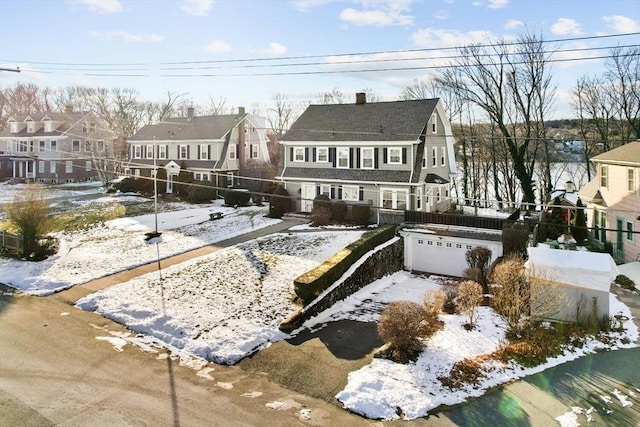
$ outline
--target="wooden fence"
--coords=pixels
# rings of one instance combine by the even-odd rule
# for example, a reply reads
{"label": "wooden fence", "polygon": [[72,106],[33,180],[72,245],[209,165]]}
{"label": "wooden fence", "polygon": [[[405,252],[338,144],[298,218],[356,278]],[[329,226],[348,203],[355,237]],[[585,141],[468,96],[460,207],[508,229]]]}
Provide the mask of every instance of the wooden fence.
{"label": "wooden fence", "polygon": [[3,230],[0,230],[0,246],[4,249],[15,250],[21,252],[23,251],[22,243],[22,239],[20,236],[14,235]]}

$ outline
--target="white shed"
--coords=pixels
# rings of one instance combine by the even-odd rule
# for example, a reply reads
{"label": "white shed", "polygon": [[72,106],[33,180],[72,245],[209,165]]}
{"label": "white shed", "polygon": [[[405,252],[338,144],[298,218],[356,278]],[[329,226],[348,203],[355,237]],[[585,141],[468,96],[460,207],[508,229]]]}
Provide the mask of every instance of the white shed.
{"label": "white shed", "polygon": [[550,317],[557,320],[575,321],[590,315],[594,315],[599,319],[605,316],[609,316],[609,304],[610,286],[618,274],[618,269],[613,259],[609,254],[567,250],[553,249],[547,247],[539,246],[528,248],[528,259],[525,265],[531,282],[539,285],[559,287],[566,300],[563,309]]}

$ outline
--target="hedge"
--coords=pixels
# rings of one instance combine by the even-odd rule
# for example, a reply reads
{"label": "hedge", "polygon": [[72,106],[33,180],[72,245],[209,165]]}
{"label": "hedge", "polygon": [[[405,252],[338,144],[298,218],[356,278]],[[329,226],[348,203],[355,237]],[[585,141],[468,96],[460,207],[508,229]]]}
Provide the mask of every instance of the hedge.
{"label": "hedge", "polygon": [[295,292],[305,306],[311,302],[334,283],[357,261],[368,252],[383,243],[389,240],[395,236],[395,225],[384,225],[364,234],[361,238],[342,249],[318,266],[311,270],[301,275],[294,280],[294,286]]}

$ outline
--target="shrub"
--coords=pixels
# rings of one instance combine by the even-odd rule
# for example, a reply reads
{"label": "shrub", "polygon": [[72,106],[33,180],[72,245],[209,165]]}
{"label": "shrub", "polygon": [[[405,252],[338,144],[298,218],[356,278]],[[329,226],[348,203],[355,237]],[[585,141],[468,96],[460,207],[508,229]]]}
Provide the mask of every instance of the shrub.
{"label": "shrub", "polygon": [[22,256],[31,259],[36,259],[40,260],[45,258],[47,254],[47,250],[39,241],[40,237],[50,231],[51,221],[49,217],[49,206],[44,189],[38,185],[30,184],[16,194],[11,202],[5,205],[5,212],[10,223],[19,233],[22,238]]}
{"label": "shrub", "polygon": [[312,211],[320,207],[330,207],[331,203],[329,198],[327,195],[323,194],[319,194],[314,198],[312,206]]}
{"label": "shrub", "polygon": [[456,308],[455,303],[455,299],[457,295],[458,290],[456,282],[446,282],[442,287],[445,294],[445,298],[443,306],[443,311],[447,313],[451,314],[455,313]]}
{"label": "shrub", "polygon": [[348,208],[346,202],[341,200],[331,202],[331,209],[332,213],[331,218],[334,221],[338,223],[344,223],[347,215]]}
{"label": "shrub", "polygon": [[422,338],[427,338],[434,334],[438,329],[442,328],[442,324],[436,320],[428,319],[427,313],[421,305],[417,303],[409,301],[397,301],[389,304],[386,309],[382,312],[377,328],[379,336],[391,346],[393,359],[398,362],[403,363],[416,359],[423,348]]}
{"label": "shrub", "polygon": [[478,385],[480,380],[485,376],[480,362],[473,359],[466,358],[455,363],[451,369],[448,377],[438,377],[438,379],[442,384],[444,386],[452,390],[460,389],[462,387],[467,384]]}
{"label": "shrub", "polygon": [[526,256],[531,230],[527,223],[514,222],[510,224],[505,224],[502,231],[503,255],[506,256],[515,253],[523,255],[521,256]]}
{"label": "shrub", "polygon": [[185,196],[185,201],[196,204],[201,203],[207,203],[211,201],[216,199],[217,195],[217,189],[211,185],[195,185],[190,187],[186,197]]}
{"label": "shrub", "polygon": [[524,260],[518,255],[511,255],[496,265],[491,276],[491,281],[494,283],[493,290],[494,295],[491,301],[493,307],[496,311],[503,319],[509,328],[517,331],[520,327],[521,320],[529,314],[529,286],[525,279]]}
{"label": "shrub", "polygon": [[151,179],[141,177],[136,179],[128,177],[123,179],[114,185],[115,189],[123,193],[139,193],[147,195],[153,194],[153,180]]}
{"label": "shrub", "polygon": [[331,210],[329,206],[320,205],[320,206],[313,208],[311,215],[312,226],[318,227],[321,226],[325,226],[329,224],[331,220],[332,214]]}
{"label": "shrub", "polygon": [[230,206],[247,206],[251,198],[251,195],[248,190],[244,189],[227,189],[224,195],[225,205]]}
{"label": "shrub", "polygon": [[483,292],[488,293],[487,282],[486,277],[488,268],[492,253],[490,249],[482,246],[479,246],[469,250],[465,253],[465,257],[470,270],[473,271],[472,277],[467,277],[477,282],[482,286]]}
{"label": "shrub", "polygon": [[458,293],[455,300],[456,308],[459,313],[468,314],[468,328],[471,329],[474,327],[474,322],[476,318],[477,310],[478,306],[483,302],[483,295],[482,286],[474,281],[468,280],[458,284]]}
{"label": "shrub", "polygon": [[624,275],[618,275],[615,279],[615,283],[619,285],[623,288],[631,291],[635,290],[635,282],[626,276]]}
{"label": "shrub", "polygon": [[362,204],[352,205],[352,216],[353,222],[357,225],[365,225],[369,224],[370,210],[370,206]]}
{"label": "shrub", "polygon": [[273,218],[280,218],[286,213],[290,211],[290,196],[287,190],[283,186],[279,185],[273,192],[269,200],[269,212],[268,217]]}
{"label": "shrub", "polygon": [[429,290],[424,294],[423,301],[423,307],[426,313],[427,317],[431,319],[436,318],[438,314],[442,311],[444,304],[446,296],[444,290]]}

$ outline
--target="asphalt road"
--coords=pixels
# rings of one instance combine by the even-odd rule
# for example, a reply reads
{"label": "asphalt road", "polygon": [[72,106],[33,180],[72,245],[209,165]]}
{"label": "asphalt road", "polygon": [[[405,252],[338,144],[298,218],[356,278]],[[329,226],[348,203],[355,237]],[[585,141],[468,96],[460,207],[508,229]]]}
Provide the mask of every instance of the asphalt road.
{"label": "asphalt road", "polygon": [[351,414],[334,405],[290,391],[270,381],[262,375],[249,373],[237,367],[212,365],[207,377],[198,376],[196,370],[181,365],[165,353],[146,352],[127,343],[120,352],[104,338],[115,338],[111,333],[125,332],[123,327],[94,313],[82,311],[54,298],[43,298],[17,294],[5,287],[0,287],[0,426],[289,426],[301,425],[344,426],[372,426],[376,423]]}

